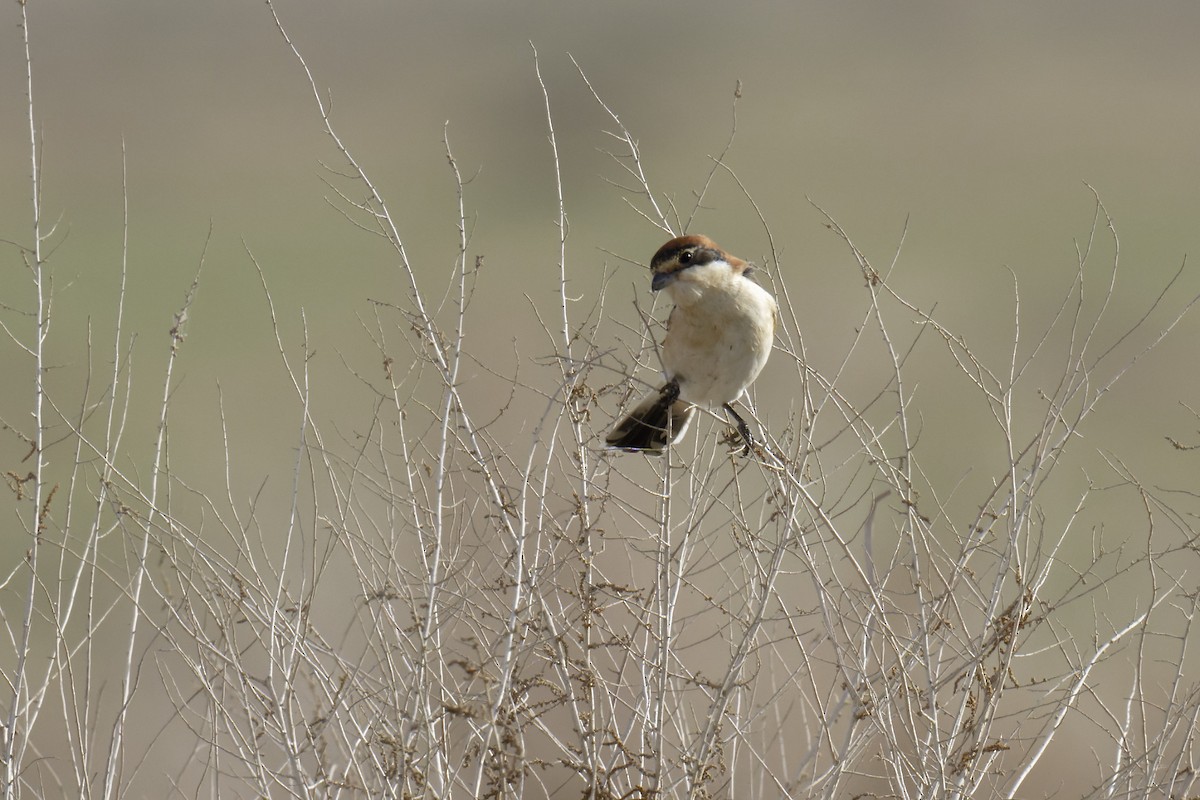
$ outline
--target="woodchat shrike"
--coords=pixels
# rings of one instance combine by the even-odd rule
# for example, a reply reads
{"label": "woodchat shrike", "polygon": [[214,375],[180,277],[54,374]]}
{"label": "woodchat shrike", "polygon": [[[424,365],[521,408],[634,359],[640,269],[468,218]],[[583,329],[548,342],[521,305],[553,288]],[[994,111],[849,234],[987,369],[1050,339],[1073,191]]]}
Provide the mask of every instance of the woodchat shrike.
{"label": "woodchat shrike", "polygon": [[730,405],[741,396],[763,369],[771,350],[778,307],[775,299],[749,276],[751,265],[727,253],[705,235],[691,235],[672,239],[659,249],[651,261],[652,291],[666,290],[674,303],[660,351],[667,381],[663,387],[640,400],[631,413],[616,424],[605,440],[609,448],[659,454],[684,434],[696,405],[721,406],[736,422],[748,455],[754,447],[749,427]]}

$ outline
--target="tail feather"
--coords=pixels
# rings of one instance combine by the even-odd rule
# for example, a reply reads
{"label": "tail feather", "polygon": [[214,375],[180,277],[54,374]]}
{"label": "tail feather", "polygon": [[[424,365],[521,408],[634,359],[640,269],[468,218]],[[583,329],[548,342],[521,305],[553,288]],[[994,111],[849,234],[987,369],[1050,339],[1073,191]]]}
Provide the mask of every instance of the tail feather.
{"label": "tail feather", "polygon": [[678,399],[678,390],[657,392],[640,401],[633,411],[620,421],[605,438],[608,447],[634,452],[646,452],[652,454],[661,454],[667,446],[678,440],[685,432],[692,414],[693,405]]}

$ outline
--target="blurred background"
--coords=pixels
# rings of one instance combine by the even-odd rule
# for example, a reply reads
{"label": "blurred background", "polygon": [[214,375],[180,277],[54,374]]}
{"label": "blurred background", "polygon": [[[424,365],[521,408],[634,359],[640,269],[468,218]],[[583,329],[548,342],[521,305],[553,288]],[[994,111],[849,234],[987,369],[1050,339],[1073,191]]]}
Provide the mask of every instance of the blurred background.
{"label": "blurred background", "polygon": [[[665,237],[630,211],[607,180],[624,177],[604,153],[613,125],[587,91],[568,53],[639,141],[652,185],[686,210],[730,135],[734,87],[741,81],[736,138],[726,160],[764,211],[818,358],[824,337],[841,343],[857,314],[861,283],[843,247],[808,200],[831,212],[875,263],[887,264],[909,226],[897,273],[914,300],[949,316],[1003,327],[1011,322],[1012,271],[1020,279],[1027,310],[1056,304],[1076,267],[1075,241],[1089,233],[1095,186],[1119,228],[1124,262],[1121,288],[1133,314],[1197,244],[1200,56],[1190,44],[1200,11],[1187,1],[1143,6],[1117,2],[962,4],[796,3],[323,3],[286,1],[278,9],[332,105],[335,125],[389,202],[429,292],[440,287],[454,264],[455,193],[442,142],[444,126],[465,179],[473,252],[486,258],[480,288],[497,301],[493,330],[474,331],[480,358],[514,358],[511,339],[532,323],[528,304],[553,297],[556,249],[554,175],[530,42],[537,47],[557,126],[570,231],[569,263],[581,291],[609,264],[621,304],[646,291],[645,273],[609,254],[645,262]],[[400,301],[404,288],[387,247],[352,228],[330,204],[322,162],[338,165],[303,74],[262,5],[237,2],[170,4],[121,1],[101,5],[69,2],[30,6],[37,128],[42,142],[44,214],[59,225],[54,255],[59,321],[52,347],[77,350],[84,320],[109,325],[115,305],[122,232],[122,147],[127,165],[130,246],[127,330],[138,332],[141,369],[158,368],[168,346],[166,333],[199,264],[210,228],[207,262],[190,320],[181,404],[195,403],[196,419],[212,419],[218,378],[234,394],[264,380],[278,381],[264,299],[247,253],[262,264],[286,330],[298,331],[299,308],[306,310],[318,368],[342,369],[335,351],[364,344],[354,322],[372,299]],[[0,237],[24,244],[30,239],[28,122],[18,12],[13,8],[1,50]],[[769,257],[767,238],[740,190],[722,172],[694,226],[749,260]],[[1180,399],[1197,394],[1189,337],[1178,336],[1132,377],[1140,386],[1178,386]],[[1122,417],[1136,440],[1187,433],[1190,414]],[[2,267],[3,302],[19,306],[30,297],[17,254],[9,248]],[[9,347],[0,355],[6,374],[21,374],[22,358]],[[2,398],[5,415],[22,407],[24,396]]]}
{"label": "blurred background", "polygon": [[[614,147],[612,124],[587,91],[568,53],[639,141],[652,186],[686,210],[730,136],[734,87],[741,81],[736,138],[726,160],[763,210],[818,359],[822,340],[844,341],[862,300],[853,263],[808,199],[830,212],[877,265],[887,265],[908,227],[897,276],[923,308],[937,304],[949,323],[983,320],[1005,343],[1012,315],[1012,270],[1021,282],[1027,311],[1054,307],[1075,271],[1077,239],[1086,238],[1094,209],[1085,181],[1096,188],[1114,219],[1123,245],[1122,289],[1133,315],[1197,245],[1200,57],[1189,44],[1200,10],[1185,1],[1144,6],[1115,2],[968,4],[780,3],[323,3],[286,1],[277,8],[330,102],[339,132],[388,200],[428,291],[437,291],[454,265],[455,193],[442,142],[444,126],[465,179],[473,252],[486,258],[480,284],[498,311],[472,343],[483,360],[513,358],[512,338],[532,324],[529,304],[554,297],[556,248],[554,176],[530,42],[537,47],[557,127],[570,232],[569,265],[581,291],[609,265],[620,305],[646,293],[645,273],[611,254],[645,263],[665,236],[631,212],[607,180],[624,178],[600,149]],[[387,247],[354,229],[331,207],[322,162],[339,166],[304,76],[262,5],[236,2],[169,4],[123,1],[100,5],[70,2],[30,6],[37,128],[42,142],[44,215],[59,224],[54,257],[59,321],[52,347],[77,351],[85,318],[102,331],[114,314],[122,233],[122,147],[128,167],[129,238],[127,330],[140,334],[136,360],[147,370],[162,366],[169,328],[212,232],[199,292],[190,317],[181,404],[195,402],[196,420],[213,419],[216,381],[257,398],[254,382],[278,379],[263,295],[247,253],[259,259],[287,330],[299,332],[299,308],[306,311],[318,369],[342,370],[336,351],[365,344],[353,321],[374,300],[401,301],[404,288]],[[1,50],[0,237],[25,244],[30,239],[28,126],[18,12],[13,8]],[[722,172],[694,226],[745,258],[765,263],[769,242],[740,190]],[[1197,394],[1189,337],[1177,336],[1132,377],[1140,386],[1178,386],[1180,400]],[[1186,434],[1190,414],[1120,417],[1136,440]],[[10,248],[2,264],[4,303],[19,306],[30,297],[17,254]],[[20,374],[22,359],[9,347],[1,355],[6,374]],[[25,400],[3,397],[6,415]]]}
{"label": "blurred background", "polygon": [[[387,198],[425,291],[438,298],[455,265],[457,199],[442,137],[446,135],[463,176],[473,255],[484,257],[467,345],[475,359],[506,375],[553,354],[532,309],[553,308],[558,280],[555,175],[532,47],[536,47],[557,133],[569,230],[568,269],[583,307],[609,273],[609,313],[635,326],[634,299],[649,296],[644,265],[666,236],[630,210],[610,181],[624,178],[604,150],[617,148],[613,123],[596,103],[570,57],[638,140],[651,185],[686,215],[731,134],[737,85],[736,137],[725,160],[760,207],[780,252],[775,264],[763,224],[730,175],[719,171],[692,228],[788,282],[815,369],[834,372],[864,310],[863,277],[814,204],[831,213],[877,267],[888,266],[904,238],[893,279],[909,298],[970,335],[982,354],[1003,364],[1012,333],[1014,278],[1029,318],[1046,325],[1072,280],[1095,213],[1094,186],[1117,226],[1122,262],[1110,339],[1134,323],[1199,242],[1200,6],[1190,2],[939,3],[609,2],[279,2],[275,7],[314,74],[341,137]],[[75,386],[86,371],[88,327],[108,354],[122,264],[123,160],[128,199],[128,297],[123,326],[136,337],[129,452],[150,454],[170,327],[204,258],[178,373],[172,435],[173,467],[207,491],[223,486],[219,392],[238,450],[233,469],[250,496],[264,480],[286,498],[300,416],[280,362],[253,256],[270,286],[286,346],[300,352],[304,311],[321,415],[334,422],[367,414],[374,398],[348,389],[351,368],[379,372],[378,356],[359,324],[375,300],[404,304],[408,290],[386,243],[354,228],[339,212],[323,163],[340,168],[304,74],[263,3],[29,2],[36,126],[41,145],[43,214],[58,226],[54,244],[56,381]],[[1092,422],[1107,449],[1152,483],[1196,487],[1198,459],[1166,442],[1198,443],[1197,319],[1189,322],[1131,372]],[[0,10],[0,239],[28,245],[31,237],[29,133],[19,9]],[[956,393],[939,388],[922,398],[931,442],[952,442],[942,480],[964,473],[963,445],[996,443],[974,415],[958,415]],[[28,419],[30,364],[15,345],[0,346],[0,418],[17,427]],[[17,250],[0,249],[0,305],[30,309],[33,290]],[[790,388],[771,384],[769,367],[758,391],[766,415],[786,409]],[[2,470],[19,470],[28,446],[0,437]],[[10,536],[0,555],[9,564],[25,547]],[[1198,291],[1195,270],[1187,271],[1179,302]],[[472,367],[463,381],[489,387],[487,370]],[[879,386],[879,376],[848,376],[852,385]]]}

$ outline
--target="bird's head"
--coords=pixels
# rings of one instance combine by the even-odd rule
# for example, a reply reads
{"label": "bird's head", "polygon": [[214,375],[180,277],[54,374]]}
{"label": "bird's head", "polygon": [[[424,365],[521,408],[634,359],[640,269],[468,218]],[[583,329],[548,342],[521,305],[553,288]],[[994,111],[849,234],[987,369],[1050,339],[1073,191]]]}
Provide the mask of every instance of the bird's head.
{"label": "bird's head", "polygon": [[702,235],[689,235],[670,240],[658,250],[651,261],[652,278],[652,290],[657,291],[674,286],[681,290],[686,284],[695,284],[689,288],[699,290],[728,280],[732,277],[746,274],[750,268],[746,262],[726,252],[710,238]]}

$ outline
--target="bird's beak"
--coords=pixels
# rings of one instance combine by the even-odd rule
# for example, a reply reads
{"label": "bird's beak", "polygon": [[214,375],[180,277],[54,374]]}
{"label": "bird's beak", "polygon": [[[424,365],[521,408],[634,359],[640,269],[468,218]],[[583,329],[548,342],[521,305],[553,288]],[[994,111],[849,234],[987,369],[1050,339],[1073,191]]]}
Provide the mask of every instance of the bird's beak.
{"label": "bird's beak", "polygon": [[676,278],[676,273],[672,272],[668,273],[657,273],[653,276],[651,288],[656,292],[664,288]]}

